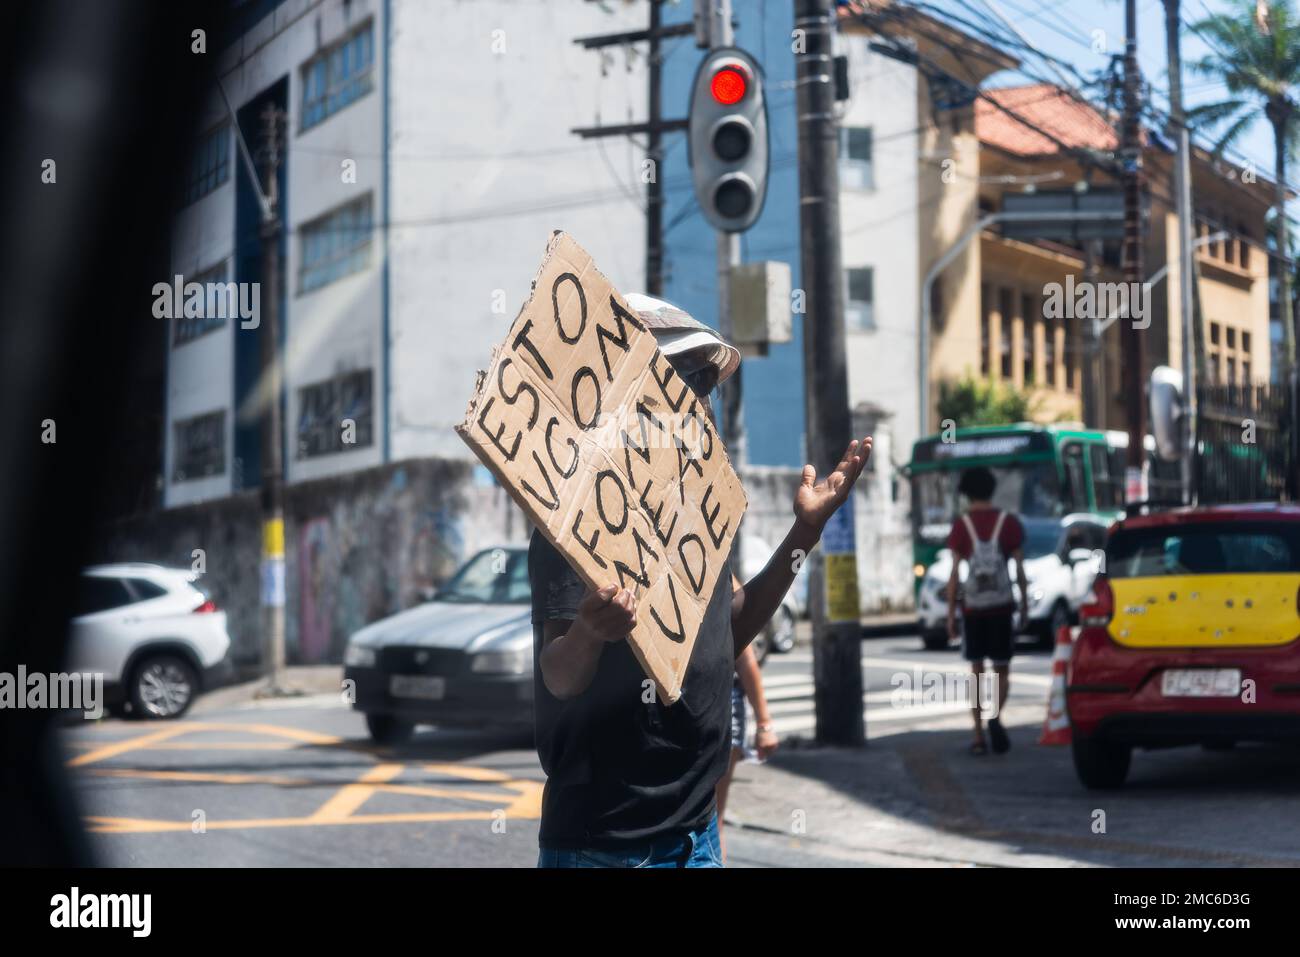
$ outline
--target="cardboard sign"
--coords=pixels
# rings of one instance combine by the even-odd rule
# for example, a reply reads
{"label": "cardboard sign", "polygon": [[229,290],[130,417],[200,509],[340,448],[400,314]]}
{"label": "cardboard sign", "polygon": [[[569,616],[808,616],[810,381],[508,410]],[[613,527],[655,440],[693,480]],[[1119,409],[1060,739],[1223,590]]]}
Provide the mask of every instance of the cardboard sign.
{"label": "cardboard sign", "polygon": [[638,595],[637,623],[627,640],[662,701],[675,703],[706,608],[747,503],[741,484],[702,405],[659,351],[654,338],[580,246],[565,233],[553,234],[530,296],[478,384],[458,433],[592,590],[614,583]]}

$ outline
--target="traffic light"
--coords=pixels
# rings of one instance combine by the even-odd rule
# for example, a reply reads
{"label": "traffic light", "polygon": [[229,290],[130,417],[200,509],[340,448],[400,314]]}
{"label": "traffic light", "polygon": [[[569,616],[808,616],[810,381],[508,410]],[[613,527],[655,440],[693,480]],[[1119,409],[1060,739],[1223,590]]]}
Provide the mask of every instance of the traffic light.
{"label": "traffic light", "polygon": [[735,233],[748,229],[761,213],[766,193],[769,162],[768,129],[761,71],[753,57],[736,47],[709,50],[696,73],[689,116],[689,154],[696,197],[706,219],[718,230]]}

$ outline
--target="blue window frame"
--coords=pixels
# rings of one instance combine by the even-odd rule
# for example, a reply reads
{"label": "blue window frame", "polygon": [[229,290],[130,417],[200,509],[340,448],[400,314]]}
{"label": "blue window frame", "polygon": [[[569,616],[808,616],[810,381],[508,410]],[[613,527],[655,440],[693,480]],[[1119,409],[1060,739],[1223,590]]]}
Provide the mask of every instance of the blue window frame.
{"label": "blue window frame", "polygon": [[[299,388],[299,408],[296,457],[300,459],[370,447],[374,442],[373,370],[364,369],[341,374],[333,378]],[[350,419],[356,429],[351,443],[343,441],[343,423]]]}
{"label": "blue window frame", "polygon": [[302,103],[300,132],[309,129],[368,93],[373,87],[373,23],[368,23],[344,40],[320,52],[302,66]]}
{"label": "blue window frame", "polygon": [[342,277],[363,270],[369,265],[373,230],[371,194],[337,208],[301,227],[301,251],[299,271],[299,292],[305,293],[321,287]]}
{"label": "blue window frame", "polygon": [[[227,264],[225,260],[217,265],[191,278],[187,278],[185,284],[196,283],[204,287],[204,294],[202,315],[197,317],[175,316],[173,346],[177,348],[225,325],[226,320],[237,313],[239,302],[237,290],[231,297],[228,289],[220,288],[209,289],[209,284],[220,284],[224,287],[227,281]],[[182,310],[186,300],[182,296]]]}
{"label": "blue window frame", "polygon": [[182,205],[188,205],[211,192],[228,180],[230,171],[230,124],[223,124],[201,136],[191,157],[182,197]]}
{"label": "blue window frame", "polygon": [[219,410],[174,423],[174,437],[172,481],[176,483],[223,474],[225,470],[225,410]]}

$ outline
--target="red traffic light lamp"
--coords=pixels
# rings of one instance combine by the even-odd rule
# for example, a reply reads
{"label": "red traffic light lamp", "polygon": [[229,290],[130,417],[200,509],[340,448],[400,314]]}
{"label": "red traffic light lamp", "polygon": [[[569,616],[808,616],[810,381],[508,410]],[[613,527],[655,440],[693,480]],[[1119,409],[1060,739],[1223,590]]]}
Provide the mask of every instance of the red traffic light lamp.
{"label": "red traffic light lamp", "polygon": [[725,106],[730,106],[739,102],[745,97],[748,87],[748,79],[738,67],[729,65],[718,70],[714,73],[711,81],[710,90],[715,102]]}

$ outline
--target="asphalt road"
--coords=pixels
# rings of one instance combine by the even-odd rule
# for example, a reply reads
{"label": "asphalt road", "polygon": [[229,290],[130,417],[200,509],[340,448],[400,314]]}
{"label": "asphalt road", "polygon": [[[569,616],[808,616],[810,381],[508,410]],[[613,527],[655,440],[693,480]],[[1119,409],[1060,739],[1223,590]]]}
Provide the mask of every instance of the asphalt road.
{"label": "asphalt road", "polygon": [[[65,730],[64,741],[84,817],[101,863],[118,866],[534,866],[543,775],[529,740],[426,728],[407,746],[379,749],[369,742],[362,719],[333,694],[285,702],[247,702],[169,722],[102,721]],[[1097,803],[1073,782],[1067,749],[1034,748],[1050,680],[1050,652],[1030,651],[1018,656],[1005,718],[1017,746],[1007,758],[970,759],[965,703],[929,699],[920,688],[926,676],[959,676],[966,671],[955,651],[925,652],[916,637],[869,640],[863,644],[864,706],[870,746],[860,752],[800,747],[813,728],[811,652],[805,647],[770,658],[763,672],[783,748],[768,765],[740,764],[729,819],[729,853],[732,866],[837,866],[871,864],[1130,863],[1147,859],[1121,853],[1122,844],[1086,842],[1089,810]],[[1179,835],[1189,863],[1232,863],[1199,850],[1207,843],[1300,863],[1300,841],[1269,836],[1291,828],[1300,771],[1292,751],[1221,755],[1183,749],[1135,759],[1135,779],[1167,783],[1124,797],[1130,849]],[[990,829],[988,808],[995,819],[1014,807],[1020,843],[1044,835],[1043,855],[1016,859],[992,835],[980,844],[964,832]],[[787,833],[790,808],[812,816],[804,838]],[[1181,863],[1156,849],[1148,863]]]}

